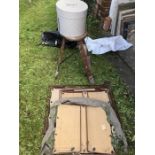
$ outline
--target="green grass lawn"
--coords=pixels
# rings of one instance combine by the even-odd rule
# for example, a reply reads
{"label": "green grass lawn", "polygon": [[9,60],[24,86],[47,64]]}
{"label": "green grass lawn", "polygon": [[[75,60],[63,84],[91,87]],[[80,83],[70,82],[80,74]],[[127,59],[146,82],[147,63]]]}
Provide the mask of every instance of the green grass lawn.
{"label": "green grass lawn", "polygon": [[[55,30],[57,26],[56,22],[56,18],[55,5],[56,0],[32,0],[31,4],[28,0],[20,0],[20,84],[20,151],[20,155],[38,155],[40,150],[40,145],[43,137],[42,133],[43,125],[44,118],[46,114],[46,106],[48,102],[47,100],[50,95],[49,86],[58,84],[67,85],[82,85],[89,84],[84,74],[81,60],[80,59],[79,53],[76,49],[74,50],[65,50],[66,55],[69,55],[73,52],[77,52],[61,66],[61,71],[60,76],[56,81],[54,77],[56,67],[58,52],[59,49],[55,48],[45,47],[39,46],[41,32],[49,30]],[[122,82],[119,76],[108,60],[104,56],[99,56],[91,55],[92,65],[92,70],[95,78],[96,84],[101,84],[105,81],[110,81],[120,114],[121,120],[123,124],[122,126],[125,132],[129,145],[129,154],[134,154],[134,100],[128,93],[126,86]],[[91,37],[98,36],[99,33],[96,27],[97,21],[90,18],[89,21],[89,30]]]}

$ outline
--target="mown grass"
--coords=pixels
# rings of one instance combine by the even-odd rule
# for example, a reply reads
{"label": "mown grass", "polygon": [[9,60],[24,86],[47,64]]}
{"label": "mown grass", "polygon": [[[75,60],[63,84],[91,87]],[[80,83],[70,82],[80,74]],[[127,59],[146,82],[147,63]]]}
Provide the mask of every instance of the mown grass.
{"label": "mown grass", "polygon": [[[40,146],[42,138],[42,133],[44,117],[46,112],[46,108],[47,100],[50,94],[49,90],[49,86],[58,84],[69,85],[82,85],[89,84],[84,74],[82,64],[77,50],[66,50],[65,52],[67,56],[73,52],[76,53],[61,66],[61,72],[59,77],[56,81],[54,77],[56,67],[58,51],[60,49],[39,46],[41,32],[48,30],[55,30],[57,26],[56,22],[56,18],[55,5],[56,0],[32,0],[31,4],[28,0],[20,0],[20,68],[20,80],[19,84],[20,88],[20,155],[38,155],[40,150]],[[134,100],[129,94],[126,86],[122,82],[119,76],[108,60],[104,56],[99,56],[91,55],[92,65],[92,70],[94,74],[95,78],[96,84],[101,84],[105,81],[110,81],[113,91],[122,122],[122,126],[124,130],[128,140],[130,151],[129,151],[131,155],[134,154]],[[89,17],[89,25],[90,35],[94,37],[99,35],[97,24],[97,21]]]}

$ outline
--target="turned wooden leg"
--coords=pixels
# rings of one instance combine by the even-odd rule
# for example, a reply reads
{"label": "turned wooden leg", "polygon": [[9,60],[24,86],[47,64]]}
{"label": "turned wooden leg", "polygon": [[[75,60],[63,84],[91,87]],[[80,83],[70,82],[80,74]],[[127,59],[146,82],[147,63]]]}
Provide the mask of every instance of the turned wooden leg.
{"label": "turned wooden leg", "polygon": [[63,60],[64,55],[65,43],[65,38],[62,39],[62,44],[60,50],[59,63],[60,64]]}
{"label": "turned wooden leg", "polygon": [[61,63],[63,60],[64,55],[65,43],[65,38],[63,38],[62,41],[61,48],[60,49],[58,61],[55,75],[55,78],[57,78],[59,74],[59,67]]}
{"label": "turned wooden leg", "polygon": [[81,41],[79,41],[79,48],[80,52],[84,67],[85,72],[90,83],[90,84],[94,84],[95,83],[94,80],[91,70],[90,61],[90,56],[89,58],[87,48],[84,42],[84,40]]}

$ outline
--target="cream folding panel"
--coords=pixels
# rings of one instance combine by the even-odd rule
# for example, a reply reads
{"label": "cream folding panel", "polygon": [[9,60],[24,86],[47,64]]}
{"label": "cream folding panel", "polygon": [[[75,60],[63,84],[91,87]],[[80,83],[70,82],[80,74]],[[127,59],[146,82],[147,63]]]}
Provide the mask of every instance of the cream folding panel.
{"label": "cream folding panel", "polygon": [[110,125],[107,120],[107,116],[105,112],[102,108],[88,107],[87,110],[88,134],[88,151],[91,152],[103,153],[107,153],[112,154],[110,153],[114,150],[113,149],[111,142],[111,130]]}
{"label": "cream folding panel", "polygon": [[80,106],[68,105],[63,105],[59,106],[57,114],[56,126],[55,137],[54,149],[54,153],[59,153],[72,152],[72,151],[76,152],[80,152]]}

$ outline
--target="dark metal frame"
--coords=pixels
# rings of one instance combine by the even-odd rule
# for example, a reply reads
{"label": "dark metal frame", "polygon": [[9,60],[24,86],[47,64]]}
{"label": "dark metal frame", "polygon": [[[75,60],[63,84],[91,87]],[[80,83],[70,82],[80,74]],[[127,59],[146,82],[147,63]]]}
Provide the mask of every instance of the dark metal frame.
{"label": "dark metal frame", "polygon": [[[55,88],[62,88],[67,89],[62,91],[65,92],[73,92],[75,88],[76,89],[79,88],[79,90],[84,88],[87,89],[92,89],[90,88],[95,89],[91,92],[97,91],[96,92],[102,91],[106,91],[107,92],[109,97],[109,101],[112,107],[116,113],[117,116],[121,124],[122,124],[120,118],[117,108],[116,102],[109,83],[108,82],[100,85],[54,85],[49,87],[49,91],[51,95],[51,90]],[[48,100],[48,103],[46,107],[47,113],[47,115],[45,116],[44,123],[43,134],[44,136],[49,126],[48,122],[48,118],[50,111],[50,102],[51,96],[49,96],[47,102]],[[108,154],[94,153],[89,153],[89,154],[90,155],[115,155],[114,151],[112,154]],[[88,154],[83,154],[84,155],[88,155]],[[68,153],[67,155],[69,155]]]}

